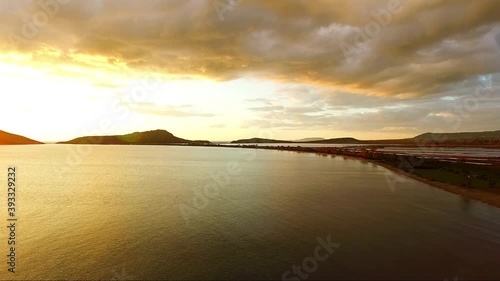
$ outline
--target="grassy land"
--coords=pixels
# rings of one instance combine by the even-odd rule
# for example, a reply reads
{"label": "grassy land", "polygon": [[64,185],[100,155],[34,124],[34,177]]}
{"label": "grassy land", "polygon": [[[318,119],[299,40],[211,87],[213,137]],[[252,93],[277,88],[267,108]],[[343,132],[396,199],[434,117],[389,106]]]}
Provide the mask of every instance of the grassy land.
{"label": "grassy land", "polygon": [[[405,156],[401,157],[397,157],[398,161],[393,158],[386,158],[381,161],[373,161],[390,169],[425,183],[471,199],[477,200],[500,208],[500,166],[496,165],[487,166],[483,165],[478,165],[461,162],[445,162],[434,159],[421,159],[411,156]],[[407,163],[413,163],[416,165],[407,165]]]}
{"label": "grassy land", "polygon": [[463,174],[459,174],[449,171],[438,169],[416,169],[414,172],[415,175],[434,181],[441,182],[454,185],[463,187],[484,189],[495,188],[500,188],[500,183],[498,182],[492,186],[490,186],[490,182],[484,179],[477,178],[473,178],[469,181],[467,177]]}

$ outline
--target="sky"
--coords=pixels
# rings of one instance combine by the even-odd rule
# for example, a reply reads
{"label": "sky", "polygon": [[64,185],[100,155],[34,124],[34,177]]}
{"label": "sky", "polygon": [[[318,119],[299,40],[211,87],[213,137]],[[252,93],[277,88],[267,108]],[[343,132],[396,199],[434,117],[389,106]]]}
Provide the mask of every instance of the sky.
{"label": "sky", "polygon": [[114,135],[162,128],[182,138],[221,141],[257,137],[293,140],[312,137],[355,137],[361,139],[381,139],[411,137],[427,132],[483,131],[500,129],[500,1],[494,0],[363,0],[359,1],[343,0],[177,0],[173,1],[147,0],[135,1],[113,0],[1,0],[0,5],[0,129],[43,141],[61,141],[87,135]]}

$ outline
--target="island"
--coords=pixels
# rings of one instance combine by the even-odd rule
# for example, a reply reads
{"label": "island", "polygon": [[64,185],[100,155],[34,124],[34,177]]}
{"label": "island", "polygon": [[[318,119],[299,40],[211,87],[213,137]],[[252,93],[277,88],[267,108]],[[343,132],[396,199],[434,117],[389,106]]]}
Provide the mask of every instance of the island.
{"label": "island", "polygon": [[88,136],[80,137],[69,141],[59,142],[57,144],[88,144],[111,145],[158,145],[181,144],[189,145],[190,144],[204,145],[211,142],[205,141],[193,141],[177,137],[165,130],[151,130],[153,131],[135,132],[130,134],[122,135],[100,136]]}
{"label": "island", "polygon": [[347,137],[324,139],[314,139],[310,140],[306,139],[295,141],[279,140],[259,138],[241,139],[230,142],[233,144],[248,144],[265,143],[269,144],[274,143],[293,143],[316,144],[342,144],[365,145],[400,145],[409,147],[414,146],[422,147],[423,146],[444,146],[489,147],[500,147],[500,130],[495,131],[475,132],[449,133],[425,133],[412,138],[377,140],[361,140],[351,137]]}

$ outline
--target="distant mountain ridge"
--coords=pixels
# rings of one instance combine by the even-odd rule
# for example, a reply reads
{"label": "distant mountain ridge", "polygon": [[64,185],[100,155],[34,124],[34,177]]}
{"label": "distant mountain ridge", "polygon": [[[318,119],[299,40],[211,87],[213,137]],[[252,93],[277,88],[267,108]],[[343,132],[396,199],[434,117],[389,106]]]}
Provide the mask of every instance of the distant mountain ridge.
{"label": "distant mountain ridge", "polygon": [[13,134],[3,131],[0,130],[0,145],[16,145],[37,144],[43,144],[43,143],[26,137],[14,134]]}
{"label": "distant mountain ridge", "polygon": [[135,132],[131,134],[122,135],[100,136],[90,136],[80,137],[69,141],[63,142],[58,142],[58,144],[97,144],[120,145],[152,145],[173,144],[192,143],[192,141],[185,139],[179,138],[175,136],[169,132],[165,130],[153,130],[151,131],[139,132]]}
{"label": "distant mountain ridge", "polygon": [[355,138],[349,137],[342,137],[344,138],[339,138],[327,139],[316,141],[306,142],[309,143],[328,144],[362,144],[364,141],[359,140]]}
{"label": "distant mountain ridge", "polygon": [[346,138],[323,139],[317,140],[307,141],[306,139],[301,141],[301,140],[294,141],[280,140],[267,139],[259,138],[243,139],[230,142],[235,144],[244,143],[300,143],[323,144],[361,144],[364,142],[354,138],[348,137]]}
{"label": "distant mountain ridge", "polygon": [[[400,139],[372,140],[360,140],[355,138],[349,137],[325,139],[319,138],[307,138],[294,141],[257,138],[243,139],[230,142],[234,144],[257,143],[295,143],[318,144],[378,144],[382,145],[387,144],[416,145],[431,145],[435,144],[444,145],[500,145],[500,130],[494,131],[472,132],[446,133],[425,133],[412,138]],[[205,140],[193,141],[177,137],[165,130],[153,130],[151,131],[139,132],[123,135],[97,136],[88,136],[76,138],[70,141],[58,142],[60,144],[105,144],[128,145],[147,145],[180,144],[203,145],[210,144],[210,142]],[[43,144],[43,143],[23,136],[17,135],[0,130],[0,145],[19,144]]]}
{"label": "distant mountain ridge", "polygon": [[294,141],[276,140],[272,139],[258,138],[251,138],[249,139],[243,139],[230,142],[233,143],[295,143]]}
{"label": "distant mountain ridge", "polygon": [[350,137],[326,139],[309,141],[287,141],[267,139],[258,138],[244,139],[231,142],[235,144],[250,143],[298,143],[321,144],[360,144],[358,145],[367,144],[405,144],[409,145],[414,144],[425,144],[430,145],[434,144],[451,145],[472,145],[495,144],[500,144],[500,130],[495,131],[473,132],[451,133],[425,133],[412,138],[398,139],[374,140],[360,140]]}
{"label": "distant mountain ridge", "polygon": [[294,140],[294,142],[307,142],[318,141],[322,141],[326,139],[324,138],[315,137],[313,138],[305,138],[297,140]]}

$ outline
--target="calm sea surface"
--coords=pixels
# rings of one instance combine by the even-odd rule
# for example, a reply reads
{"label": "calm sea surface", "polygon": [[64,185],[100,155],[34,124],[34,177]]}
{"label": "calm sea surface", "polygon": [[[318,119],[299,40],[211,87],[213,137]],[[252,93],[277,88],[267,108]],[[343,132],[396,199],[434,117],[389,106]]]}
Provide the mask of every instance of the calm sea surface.
{"label": "calm sea surface", "polygon": [[[7,166],[17,166],[17,274],[7,273],[7,229],[2,226],[0,246],[0,280],[44,280],[207,279],[279,279],[288,271],[286,278],[315,279],[432,279],[437,280],[500,279],[500,210],[429,186],[410,179],[391,188],[387,181],[404,179],[380,166],[362,161],[289,152],[213,147],[44,145],[40,146],[0,146],[0,181],[4,186],[0,195],[0,220],[6,225]],[[331,254],[322,248],[319,240],[328,241],[327,237],[338,246]],[[309,272],[302,268],[302,277],[293,271],[293,265],[308,267]],[[323,261],[313,260],[316,249],[320,249]]]}

